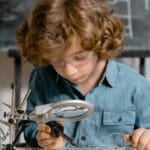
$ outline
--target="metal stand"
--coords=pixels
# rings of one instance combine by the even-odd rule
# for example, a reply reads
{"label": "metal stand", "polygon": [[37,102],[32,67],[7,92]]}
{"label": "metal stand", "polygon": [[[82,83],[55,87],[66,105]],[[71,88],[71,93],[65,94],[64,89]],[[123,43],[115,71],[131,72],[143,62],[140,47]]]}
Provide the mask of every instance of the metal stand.
{"label": "metal stand", "polygon": [[18,144],[16,144],[24,128],[24,126],[27,121],[26,119],[25,121],[21,121],[19,124],[19,130],[17,134],[16,135],[15,139],[14,140],[11,144],[7,144],[6,146],[6,150],[16,150],[16,145]]}
{"label": "metal stand", "polygon": [[16,86],[15,89],[16,87],[15,92],[15,101],[16,99],[15,103],[15,107],[17,108],[20,106],[18,106],[20,103],[20,98],[21,84],[21,73],[22,67],[21,58],[18,51],[15,49],[12,49],[8,50],[8,56],[14,58],[14,85]]}

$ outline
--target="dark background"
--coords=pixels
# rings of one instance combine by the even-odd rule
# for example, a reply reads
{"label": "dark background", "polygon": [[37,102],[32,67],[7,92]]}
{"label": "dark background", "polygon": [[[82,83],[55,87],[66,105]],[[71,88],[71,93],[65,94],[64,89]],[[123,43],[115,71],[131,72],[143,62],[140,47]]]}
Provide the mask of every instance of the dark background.
{"label": "dark background", "polygon": [[[127,25],[131,25],[132,30],[129,30],[133,32],[127,32],[126,31],[125,38],[126,36],[125,43],[126,49],[131,50],[150,50],[150,0],[116,0],[116,2],[115,4],[115,0],[111,0],[111,5],[115,7],[114,8],[117,13],[117,14],[124,15],[129,18],[124,18],[122,16],[123,21],[126,26],[127,29]],[[131,23],[128,21],[131,20]],[[130,18],[130,16],[131,18],[132,19],[128,19]],[[114,1],[114,3],[112,2]],[[132,35],[130,34],[132,33]]]}
{"label": "dark background", "polygon": [[0,0],[0,51],[6,51],[11,48],[15,48],[15,35],[16,27],[23,21],[27,14],[30,8],[34,3],[37,0]]}
{"label": "dark background", "polygon": [[[130,50],[150,50],[150,0],[109,0],[111,5],[113,9],[114,8],[115,13],[121,17],[124,23],[126,28],[125,37],[125,49]],[[15,49],[15,32],[16,28],[22,20],[26,17],[27,13],[36,0],[0,0],[0,51],[6,51],[10,48],[14,47]],[[148,2],[148,5],[146,5],[146,2]],[[128,28],[129,25],[129,30]]]}

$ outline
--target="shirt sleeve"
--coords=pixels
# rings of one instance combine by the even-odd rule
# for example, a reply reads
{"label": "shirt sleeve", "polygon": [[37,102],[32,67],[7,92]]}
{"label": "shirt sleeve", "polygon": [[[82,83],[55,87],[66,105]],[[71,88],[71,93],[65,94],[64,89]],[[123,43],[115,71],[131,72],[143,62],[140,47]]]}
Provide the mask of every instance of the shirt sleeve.
{"label": "shirt sleeve", "polygon": [[137,108],[136,114],[137,112],[136,117],[137,115],[136,119],[136,123],[135,126],[136,124],[135,128],[150,128],[150,81],[147,80],[143,78],[141,79],[141,83],[139,83],[140,88],[139,89],[139,93],[136,100],[136,110]]}
{"label": "shirt sleeve", "polygon": [[[27,107],[26,111],[28,114],[32,112],[37,105],[40,105],[44,102],[42,101],[45,97],[44,96],[43,84],[42,77],[40,75],[40,71],[39,73],[37,69],[34,69],[31,74],[29,82],[29,89],[31,89],[31,92],[27,100]],[[29,122],[25,123],[24,128],[24,136],[25,140],[27,143],[28,144],[32,147],[38,147],[38,145],[36,139],[36,135],[37,129],[36,131],[37,125],[38,124],[34,121],[27,121]]]}

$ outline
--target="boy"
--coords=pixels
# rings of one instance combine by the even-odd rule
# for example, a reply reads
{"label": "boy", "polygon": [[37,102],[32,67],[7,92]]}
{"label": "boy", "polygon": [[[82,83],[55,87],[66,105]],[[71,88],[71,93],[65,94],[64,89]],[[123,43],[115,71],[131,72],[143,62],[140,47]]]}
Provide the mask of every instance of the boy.
{"label": "boy", "polygon": [[[124,65],[114,61],[112,59],[120,54],[123,43],[123,26],[119,19],[115,17],[109,9],[106,0],[40,0],[35,6],[27,19],[17,30],[17,43],[23,56],[36,67],[33,71],[30,78],[29,86],[31,93],[28,99],[27,108],[27,112],[32,112],[35,106],[64,100],[69,99],[81,99],[90,102],[94,107],[94,113],[87,119],[73,123],[64,123],[65,133],[69,135],[80,147],[111,147],[116,146],[123,147],[129,144],[134,148],[138,150],[150,150],[150,91],[150,83],[130,68]],[[64,140],[61,136],[57,138],[51,137],[51,128],[43,123],[38,125],[32,121],[26,124],[24,131],[25,138],[28,144],[34,147],[39,146],[45,150],[59,150],[65,147],[72,147],[67,143],[64,144]]]}

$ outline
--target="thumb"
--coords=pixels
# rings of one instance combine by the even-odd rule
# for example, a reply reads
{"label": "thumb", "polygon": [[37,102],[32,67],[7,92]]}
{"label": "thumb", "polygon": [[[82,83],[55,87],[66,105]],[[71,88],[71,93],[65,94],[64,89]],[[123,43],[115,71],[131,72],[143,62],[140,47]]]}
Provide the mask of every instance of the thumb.
{"label": "thumb", "polygon": [[130,140],[130,136],[132,135],[126,134],[124,135],[123,135],[122,139],[126,142],[128,142],[129,144]]}

